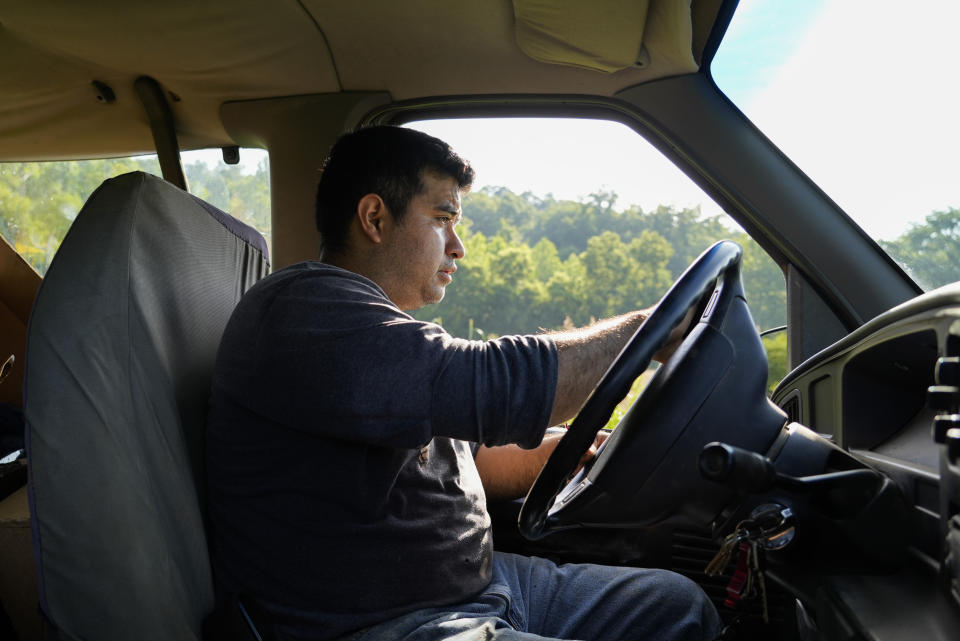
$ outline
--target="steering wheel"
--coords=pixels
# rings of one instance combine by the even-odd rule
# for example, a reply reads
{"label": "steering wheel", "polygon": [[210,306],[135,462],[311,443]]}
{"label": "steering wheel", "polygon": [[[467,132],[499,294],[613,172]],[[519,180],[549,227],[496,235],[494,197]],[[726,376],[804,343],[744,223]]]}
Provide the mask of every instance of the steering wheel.
{"label": "steering wheel", "polygon": [[[519,516],[519,528],[522,535],[533,541],[562,528],[567,501],[584,482],[577,483],[571,479],[583,456],[594,441],[597,433],[607,422],[617,404],[625,397],[636,378],[646,370],[656,352],[666,345],[673,330],[682,323],[690,311],[700,309],[702,318],[709,317],[711,324],[720,324],[731,301],[740,291],[739,283],[742,249],[732,241],[720,241],[709,248],[682,274],[630,340],[604,375],[545,464],[523,503]],[[614,437],[604,443],[599,456],[611,456],[618,445]],[[663,367],[668,367],[675,358],[682,358],[682,345]],[[649,388],[640,395],[649,402]]]}

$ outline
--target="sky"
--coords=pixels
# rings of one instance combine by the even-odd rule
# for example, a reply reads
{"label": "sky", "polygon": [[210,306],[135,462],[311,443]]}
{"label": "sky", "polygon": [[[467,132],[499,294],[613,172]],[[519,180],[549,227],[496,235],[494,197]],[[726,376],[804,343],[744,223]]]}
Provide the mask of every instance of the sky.
{"label": "sky", "polygon": [[[764,89],[746,92],[745,113],[830,196],[874,237],[891,239],[932,212],[960,206],[960,130],[956,115],[960,106],[960,83],[956,68],[956,34],[960,26],[960,3],[955,0],[912,0],[909,4],[893,0],[833,0],[818,3],[803,37],[791,44],[790,54],[781,61]],[[741,2],[748,29],[759,30],[765,16],[760,2]],[[774,5],[804,6],[803,2],[783,2]]]}
{"label": "sky", "polygon": [[[742,0],[712,68],[717,84],[770,138],[875,238],[892,239],[933,211],[960,206],[960,130],[954,114],[960,104],[955,60],[955,33],[960,27],[960,3],[956,0],[917,0],[908,5],[892,0]],[[578,199],[604,188],[618,193],[617,208],[635,204],[649,211],[661,203],[681,207],[699,206],[705,215],[721,214],[721,209],[639,136],[617,123],[590,121],[557,122],[529,119],[508,122],[479,119],[471,121],[437,121],[412,125],[447,141],[476,167],[478,185],[506,186],[515,192]]]}
{"label": "sky", "polygon": [[678,169],[641,137],[621,123],[598,120],[568,119],[560,122],[550,119],[475,119],[467,121],[442,120],[416,123],[410,125],[448,142],[458,153],[471,162],[476,172],[475,189],[486,185],[505,186],[517,193],[528,191],[542,197],[551,194],[556,198],[578,200],[600,191],[614,191],[618,197],[616,209],[638,204],[645,210],[651,210],[661,204],[688,207],[707,202],[719,213],[720,209]]}

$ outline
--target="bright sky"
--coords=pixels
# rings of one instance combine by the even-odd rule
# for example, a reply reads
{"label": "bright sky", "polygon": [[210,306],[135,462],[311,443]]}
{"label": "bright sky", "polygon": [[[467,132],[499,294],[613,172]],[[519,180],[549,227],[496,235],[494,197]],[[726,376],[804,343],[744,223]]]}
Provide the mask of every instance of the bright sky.
{"label": "bright sky", "polygon": [[710,213],[720,213],[720,209],[678,169],[642,138],[624,125],[608,121],[568,119],[561,123],[548,119],[475,119],[467,121],[441,120],[417,123],[410,125],[444,140],[472,164],[477,174],[475,188],[486,185],[505,186],[517,193],[529,191],[541,197],[551,193],[557,198],[578,200],[600,190],[612,190],[618,194],[618,210],[634,203],[649,211],[662,204],[686,207],[702,204],[711,208]]}
{"label": "bright sky", "polygon": [[[822,3],[805,33],[765,89],[749,97],[744,112],[859,223],[873,236],[889,240],[904,231],[908,222],[921,222],[931,211],[960,206],[960,129],[957,123],[960,89],[956,67],[956,34],[960,26],[960,3],[955,0],[917,0],[907,3],[891,0],[836,0]],[[734,36],[738,17],[754,28],[762,28],[764,12],[764,2],[742,1],[730,33]],[[805,3],[774,2],[775,9],[786,4],[797,8]]]}
{"label": "bright sky", "polygon": [[[918,0],[907,5],[893,0],[743,0],[713,67],[718,84],[762,130],[874,237],[893,238],[934,210],[960,206],[960,133],[955,116],[960,96],[954,64],[960,5],[956,0]],[[648,210],[662,203],[683,207],[699,205],[706,215],[721,211],[671,163],[621,124],[570,120],[559,127],[547,120],[481,121],[435,121],[415,126],[445,140],[472,163],[478,172],[477,185],[503,185],[514,191],[577,199],[600,189],[611,189],[619,195],[618,208],[635,203]]]}

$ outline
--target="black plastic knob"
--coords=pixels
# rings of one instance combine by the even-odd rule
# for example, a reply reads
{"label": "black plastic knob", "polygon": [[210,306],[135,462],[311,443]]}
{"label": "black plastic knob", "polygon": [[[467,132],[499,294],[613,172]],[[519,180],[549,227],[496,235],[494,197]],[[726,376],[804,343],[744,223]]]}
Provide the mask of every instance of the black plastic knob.
{"label": "black plastic knob", "polygon": [[952,428],[946,431],[945,439],[947,450],[947,458],[950,463],[956,463],[960,455],[960,428]]}
{"label": "black plastic knob", "polygon": [[930,408],[937,411],[948,412],[957,412],[960,407],[960,387],[948,385],[935,385],[928,387],[928,403]]}
{"label": "black plastic knob", "polygon": [[960,414],[941,414],[934,418],[932,431],[933,435],[933,440],[937,443],[941,444],[945,443],[947,430],[956,428],[960,428]]}
{"label": "black plastic knob", "polygon": [[702,477],[728,486],[738,490],[757,493],[767,491],[773,486],[777,476],[774,463],[761,454],[719,442],[714,442],[704,446],[699,458],[699,467]]}
{"label": "black plastic knob", "polygon": [[960,357],[952,356],[954,357],[942,357],[938,359],[935,369],[935,380],[938,385],[955,386],[960,386]]}

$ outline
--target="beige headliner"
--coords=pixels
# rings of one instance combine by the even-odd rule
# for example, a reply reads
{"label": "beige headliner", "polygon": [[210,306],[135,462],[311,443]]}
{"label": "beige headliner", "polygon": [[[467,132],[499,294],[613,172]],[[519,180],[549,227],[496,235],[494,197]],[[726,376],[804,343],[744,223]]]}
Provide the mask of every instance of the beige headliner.
{"label": "beige headliner", "polygon": [[[17,160],[109,156],[153,151],[153,142],[144,110],[132,87],[136,77],[150,75],[169,93],[181,147],[193,148],[234,144],[220,120],[222,103],[270,97],[350,91],[383,91],[396,100],[463,94],[583,94],[609,96],[626,87],[657,78],[693,71],[720,0],[697,1],[692,29],[689,0],[593,0],[588,6],[577,0],[524,0],[516,15],[578,11],[564,26],[584,24],[584,39],[623,57],[640,44],[636,31],[643,28],[641,59],[649,55],[649,65],[610,72],[577,67],[584,59],[564,35],[529,41],[529,24],[517,27],[513,3],[507,0],[356,0],[351,2],[263,0],[137,2],[133,0],[102,0],[96,3],[0,0],[0,159]],[[108,84],[117,95],[114,104],[99,103],[91,83],[95,80]],[[545,47],[569,63],[539,62],[523,52],[541,53]],[[584,6],[594,7],[596,20],[581,19]],[[643,4],[651,7],[642,21]]]}

